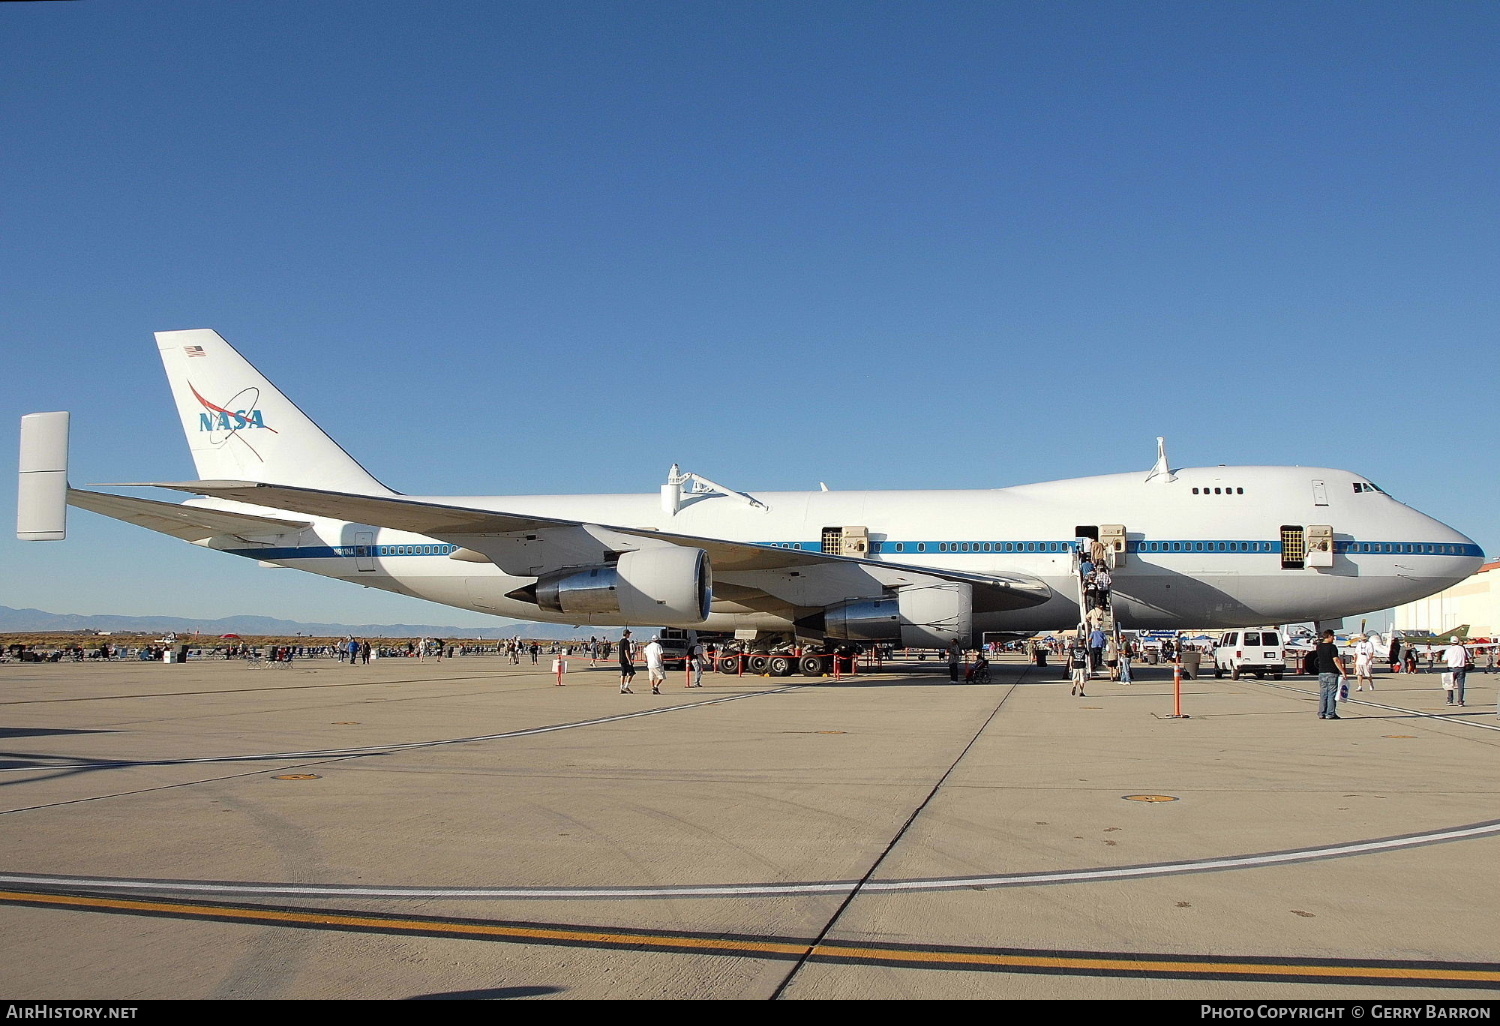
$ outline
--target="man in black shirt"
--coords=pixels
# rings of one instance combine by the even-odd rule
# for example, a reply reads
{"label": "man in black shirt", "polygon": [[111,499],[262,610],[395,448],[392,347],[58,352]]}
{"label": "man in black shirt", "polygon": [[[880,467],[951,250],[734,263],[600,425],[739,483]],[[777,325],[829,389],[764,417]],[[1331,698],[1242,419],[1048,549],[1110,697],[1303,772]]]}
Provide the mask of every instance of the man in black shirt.
{"label": "man in black shirt", "polygon": [[618,658],[621,676],[620,693],[633,694],[633,690],[630,686],[635,675],[633,664],[634,648],[629,630],[625,630],[618,644]]}
{"label": "man in black shirt", "polygon": [[1341,719],[1336,712],[1337,692],[1347,673],[1341,656],[1334,640],[1335,635],[1333,629],[1323,630],[1320,643],[1314,648],[1313,659],[1318,675],[1320,691],[1319,719]]}

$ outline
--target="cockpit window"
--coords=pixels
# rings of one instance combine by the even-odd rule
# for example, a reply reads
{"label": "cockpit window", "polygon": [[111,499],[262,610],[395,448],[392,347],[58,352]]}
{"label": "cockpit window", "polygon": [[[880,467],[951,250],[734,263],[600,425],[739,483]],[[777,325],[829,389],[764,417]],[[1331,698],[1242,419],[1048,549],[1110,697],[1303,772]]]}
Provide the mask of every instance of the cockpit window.
{"label": "cockpit window", "polygon": [[1377,492],[1384,493],[1382,489],[1372,483],[1355,481],[1353,484],[1353,489],[1355,493],[1372,492]]}

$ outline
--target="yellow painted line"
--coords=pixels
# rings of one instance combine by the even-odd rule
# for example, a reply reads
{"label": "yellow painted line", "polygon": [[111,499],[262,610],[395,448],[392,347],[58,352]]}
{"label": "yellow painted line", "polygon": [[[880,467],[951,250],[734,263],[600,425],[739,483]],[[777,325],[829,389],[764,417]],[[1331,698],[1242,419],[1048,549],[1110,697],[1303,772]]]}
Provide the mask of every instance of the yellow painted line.
{"label": "yellow painted line", "polygon": [[809,952],[810,944],[615,932],[559,927],[525,927],[499,924],[465,923],[328,913],[189,904],[131,899],[0,891],[0,901],[14,901],[93,910],[116,910],[200,917],[220,917],[282,925],[338,926],[357,929],[376,929],[431,933],[447,933],[461,936],[563,941],[615,945],[649,945],[657,947],[712,948],[727,954],[773,954],[801,956]]}
{"label": "yellow painted line", "polygon": [[1464,970],[1417,967],[1346,966],[1332,965],[1286,965],[1267,962],[1245,963],[1106,958],[1082,956],[1035,955],[842,947],[836,944],[824,944],[817,948],[813,955],[845,959],[915,962],[936,962],[951,966],[966,965],[1019,968],[1091,970],[1164,974],[1274,975],[1296,977],[1362,978],[1485,983],[1500,983],[1500,972],[1489,970]]}
{"label": "yellow painted line", "polygon": [[532,926],[443,921],[328,912],[192,904],[147,900],[0,890],[0,901],[91,911],[157,914],[289,926],[329,927],[469,938],[671,949],[734,956],[837,959],[848,962],[898,963],[918,968],[964,968],[1153,974],[1160,976],[1270,976],[1307,980],[1323,978],[1483,984],[1500,984],[1500,971],[1493,969],[1463,969],[1432,966],[1375,966],[1324,964],[1280,964],[1273,962],[1216,962],[1124,957],[888,948],[740,938],[679,936],[542,925]]}

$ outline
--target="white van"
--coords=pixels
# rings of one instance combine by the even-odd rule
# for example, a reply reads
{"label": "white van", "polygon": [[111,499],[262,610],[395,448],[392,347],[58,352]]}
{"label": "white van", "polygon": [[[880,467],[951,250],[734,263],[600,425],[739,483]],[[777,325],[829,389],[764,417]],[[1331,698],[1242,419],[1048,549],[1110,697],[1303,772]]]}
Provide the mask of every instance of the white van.
{"label": "white van", "polygon": [[1221,678],[1227,670],[1232,679],[1238,679],[1242,673],[1251,673],[1262,679],[1268,675],[1274,680],[1281,680],[1286,670],[1284,640],[1280,631],[1274,628],[1253,628],[1227,631],[1222,635],[1214,652],[1215,677]]}

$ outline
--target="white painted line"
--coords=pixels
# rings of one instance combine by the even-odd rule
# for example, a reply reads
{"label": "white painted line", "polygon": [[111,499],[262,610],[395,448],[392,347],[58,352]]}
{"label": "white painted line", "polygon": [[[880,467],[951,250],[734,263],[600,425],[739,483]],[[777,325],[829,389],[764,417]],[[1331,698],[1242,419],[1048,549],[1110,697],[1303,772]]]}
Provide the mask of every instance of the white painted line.
{"label": "white painted line", "polygon": [[[109,878],[0,873],[0,884],[54,890],[162,895],[266,896],[342,899],[353,898],[446,900],[599,900],[645,898],[710,898],[802,896],[849,893],[859,884],[853,880],[651,887],[390,887],[359,885],[308,885],[283,883]],[[1414,834],[1319,847],[1181,862],[1047,872],[868,881],[860,892],[888,893],[1070,884],[1236,870],[1363,855],[1450,842],[1500,836],[1499,820]]]}

